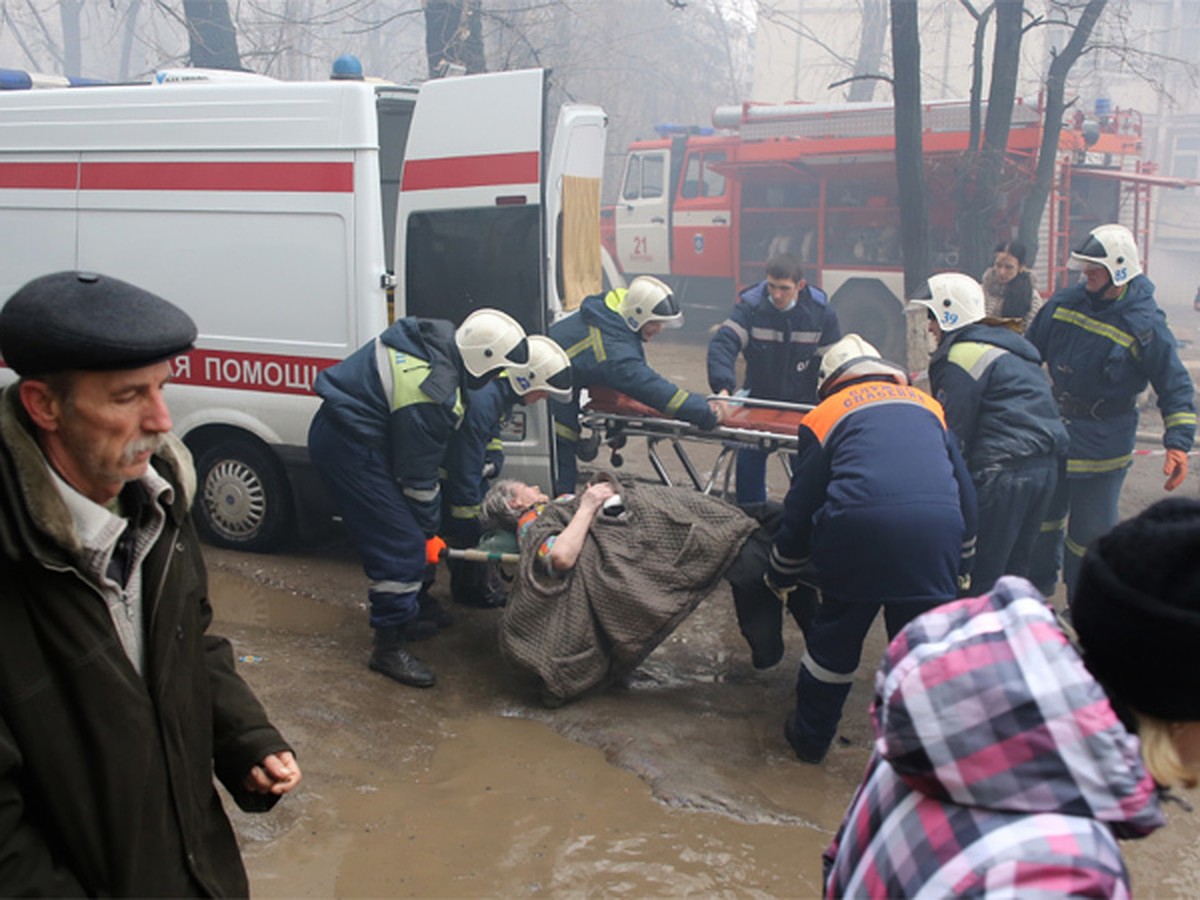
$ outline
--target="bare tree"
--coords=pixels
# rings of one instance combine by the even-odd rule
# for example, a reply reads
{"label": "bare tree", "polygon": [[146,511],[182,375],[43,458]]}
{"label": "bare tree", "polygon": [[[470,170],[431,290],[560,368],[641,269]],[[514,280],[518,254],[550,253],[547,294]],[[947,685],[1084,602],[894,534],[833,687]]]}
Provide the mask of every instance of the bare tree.
{"label": "bare tree", "polygon": [[[970,142],[961,161],[956,187],[956,231],[959,237],[959,268],[969,272],[982,271],[987,265],[990,249],[995,240],[995,217],[998,210],[997,191],[1005,165],[1019,70],[1024,5],[1022,0],[998,0],[984,14],[976,14],[976,44],[971,101],[972,111]],[[996,30],[986,115],[984,120],[981,146],[977,129],[979,94],[981,87],[981,47],[988,14],[992,8],[995,14]],[[964,6],[974,12],[967,0],[961,0]]]}
{"label": "bare tree", "polygon": [[[1022,206],[1019,233],[1028,250],[1028,262],[1031,266],[1038,253],[1040,227],[1053,182],[1060,137],[1067,105],[1065,98],[1067,77],[1072,67],[1086,50],[1097,21],[1107,4],[1107,0],[1088,0],[1074,25],[1065,46],[1061,50],[1055,49],[1046,81],[1043,131],[1033,187]],[[1066,16],[1067,10],[1064,5],[1062,21],[1067,22]]]}
{"label": "bare tree", "polygon": [[884,0],[862,0],[863,29],[858,54],[854,63],[853,78],[847,98],[849,102],[867,102],[872,100],[878,79],[868,77],[880,71],[884,46],[887,35],[888,18]]}
{"label": "bare tree", "polygon": [[480,0],[424,0],[426,27],[426,47],[429,75],[432,79],[446,74],[454,67],[459,67],[468,74],[486,71],[483,39],[480,20]]}

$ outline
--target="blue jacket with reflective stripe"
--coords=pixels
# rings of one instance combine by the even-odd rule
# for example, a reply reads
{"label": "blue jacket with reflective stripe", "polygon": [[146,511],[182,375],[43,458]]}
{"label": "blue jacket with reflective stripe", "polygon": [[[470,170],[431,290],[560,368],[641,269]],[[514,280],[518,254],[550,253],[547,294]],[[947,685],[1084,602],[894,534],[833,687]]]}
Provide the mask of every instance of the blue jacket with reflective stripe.
{"label": "blue jacket with reflective stripe", "polygon": [[[836,597],[850,584],[871,583],[875,599],[945,600],[954,596],[954,575],[968,573],[973,565],[978,510],[974,486],[954,439],[945,426],[938,402],[916,388],[870,379],[849,383],[826,398],[798,428],[798,458],[791,486],[784,500],[784,518],[775,535],[771,561],[775,583],[791,584],[810,557],[821,573],[822,587]],[[931,556],[951,567],[925,566]]]}
{"label": "blue jacket with reflective stripe", "polygon": [[573,400],[569,403],[551,401],[555,419],[577,431],[579,388],[595,385],[609,387],[661,412],[668,417],[682,419],[707,430],[715,427],[717,420],[704,397],[683,390],[651,368],[646,361],[644,343],[639,333],[632,331],[618,312],[605,302],[608,295],[593,295],[584,299],[579,309],[549,327],[549,336],[565,349],[572,363]]}
{"label": "blue jacket with reflective stripe", "polygon": [[435,534],[440,524],[439,470],[447,447],[464,414],[461,386],[467,377],[454,340],[455,328],[450,322],[410,317],[398,320],[377,337],[334,366],[320,372],[313,389],[324,401],[323,409],[339,430],[363,443],[378,448],[390,459],[392,474],[402,486],[406,499],[427,535]]}
{"label": "blue jacket with reflective stripe", "polygon": [[[1056,398],[1070,397],[1064,416],[1070,438],[1068,474],[1084,475],[1123,468],[1131,461],[1138,420],[1134,400],[1149,384],[1154,387],[1165,427],[1163,442],[1165,447],[1188,451],[1193,443],[1196,419],[1191,378],[1179,359],[1174,338],[1154,298],[1154,285],[1141,274],[1129,282],[1123,295],[1115,301],[1096,303],[1089,298],[1082,283],[1058,290],[1040,311],[1025,336],[1040,352],[1049,370]],[[1104,419],[1067,414],[1071,408],[1101,402],[1101,409],[1128,406],[1128,411]]]}
{"label": "blue jacket with reflective stripe", "polygon": [[827,347],[842,337],[838,320],[824,293],[810,284],[800,291],[796,304],[790,310],[780,311],[772,304],[765,280],[742,292],[728,319],[724,321],[710,342],[707,359],[708,382],[714,393],[726,390],[733,394],[737,388],[736,360],[743,352],[746,360],[745,386],[751,397],[803,403],[816,403],[818,348]]}
{"label": "blue jacket with reflective stripe", "polygon": [[930,360],[929,371],[932,392],[945,409],[946,423],[959,440],[969,471],[976,474],[991,466],[1011,464],[1041,458],[1053,459],[1066,454],[1068,438],[1035,347],[1007,327],[976,324],[948,333]]}
{"label": "blue jacket with reflective stripe", "polygon": [[491,381],[479,389],[467,390],[468,406],[461,426],[452,437],[444,461],[443,495],[450,519],[444,523],[444,537],[452,537],[465,544],[476,542],[481,531],[478,515],[489,482],[484,473],[485,465],[490,462],[495,466],[493,478],[503,464],[503,449],[493,449],[493,442],[498,445],[502,421],[509,416],[518,398],[505,377]]}

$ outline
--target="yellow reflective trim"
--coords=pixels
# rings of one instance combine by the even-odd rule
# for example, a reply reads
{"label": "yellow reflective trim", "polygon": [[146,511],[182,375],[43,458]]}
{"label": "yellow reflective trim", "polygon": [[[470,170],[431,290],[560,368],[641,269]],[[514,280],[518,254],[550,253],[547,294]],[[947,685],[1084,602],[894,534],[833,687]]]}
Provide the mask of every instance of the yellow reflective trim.
{"label": "yellow reflective trim", "polygon": [[1111,325],[1088,316],[1076,310],[1059,307],[1054,312],[1053,319],[1077,326],[1091,333],[1107,338],[1122,347],[1130,350],[1136,356],[1140,355],[1134,336]]}
{"label": "yellow reflective trim", "polygon": [[566,349],[567,356],[572,360],[586,350],[591,350],[597,362],[602,362],[607,358],[600,330],[594,326],[589,326],[587,336]]}
{"label": "yellow reflective trim", "polygon": [[497,451],[503,449],[503,441],[499,438],[491,438],[485,446],[485,449],[489,451]]}
{"label": "yellow reflective trim", "polygon": [[948,355],[948,361],[966,371],[974,380],[978,380],[991,363],[1002,354],[1007,351],[993,345],[980,342],[966,341],[958,341],[953,344]]}
{"label": "yellow reflective trim", "polygon": [[1086,552],[1086,547],[1083,546],[1074,541],[1069,537],[1067,537],[1064,542],[1065,549],[1076,557],[1082,558]]}
{"label": "yellow reflective trim", "polygon": [[429,363],[411,356],[388,346],[387,351],[392,373],[392,412],[409,405],[432,402],[430,397],[421,390],[420,386],[428,376],[431,368]]}
{"label": "yellow reflective trim", "polygon": [[666,406],[665,412],[672,413],[676,412],[690,396],[688,390],[678,389]]}
{"label": "yellow reflective trim", "polygon": [[555,422],[555,436],[571,442],[577,442],[580,438],[580,432],[560,422]]}
{"label": "yellow reflective trim", "polygon": [[481,511],[481,505],[463,506],[456,506],[452,505],[450,509],[451,518],[458,519],[469,520],[478,518]]}
{"label": "yellow reflective trim", "polygon": [[598,363],[606,360],[606,352],[601,331],[596,326],[590,326],[589,331],[592,342],[593,351],[595,358]]}
{"label": "yellow reflective trim", "polygon": [[1040,527],[1040,531],[1044,533],[1060,532],[1064,530],[1067,522],[1067,518],[1063,517],[1058,519],[1043,521]]}
{"label": "yellow reflective trim", "polygon": [[1085,473],[1096,474],[1116,471],[1130,465],[1133,457],[1132,453],[1114,458],[1098,460],[1086,459],[1067,459],[1067,473]]}
{"label": "yellow reflective trim", "polygon": [[1197,423],[1197,417],[1196,413],[1181,412],[1168,415],[1164,419],[1164,427],[1169,428],[1181,425],[1191,425],[1195,426]]}
{"label": "yellow reflective trim", "polygon": [[618,288],[609,291],[605,296],[604,300],[606,307],[616,313],[620,314],[622,302],[627,292],[626,288]]}

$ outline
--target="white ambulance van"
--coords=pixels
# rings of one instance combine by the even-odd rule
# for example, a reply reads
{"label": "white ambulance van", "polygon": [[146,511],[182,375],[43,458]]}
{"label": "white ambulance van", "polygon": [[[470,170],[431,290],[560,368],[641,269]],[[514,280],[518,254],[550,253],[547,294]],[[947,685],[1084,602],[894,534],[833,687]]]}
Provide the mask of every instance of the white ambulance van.
{"label": "white ambulance van", "polygon": [[[0,91],[0,303],[31,277],[63,269],[93,270],[128,280],[174,301],[196,320],[200,334],[195,350],[174,360],[169,399],[176,431],[195,455],[199,485],[197,520],[204,536],[220,545],[251,550],[269,549],[298,525],[315,523],[331,510],[307,459],[305,435],[319,401],[311,389],[317,372],[345,357],[403,314],[459,321],[475,307],[494,306],[512,313],[532,334],[601,286],[599,207],[606,118],[595,105],[565,104],[550,121],[544,70],[528,70],[445,79],[410,87],[351,81],[288,83],[257,76],[184,71],[153,84]],[[548,411],[542,405],[518,409],[506,432],[506,474],[548,485],[553,443]]]}

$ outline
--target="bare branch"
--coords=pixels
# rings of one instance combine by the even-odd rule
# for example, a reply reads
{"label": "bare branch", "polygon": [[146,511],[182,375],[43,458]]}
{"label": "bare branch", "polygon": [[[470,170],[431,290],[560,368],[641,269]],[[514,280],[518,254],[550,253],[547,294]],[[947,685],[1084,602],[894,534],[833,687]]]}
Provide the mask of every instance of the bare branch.
{"label": "bare branch", "polygon": [[854,75],[828,84],[827,88],[831,90],[856,81],[881,81],[894,86],[894,80],[891,76],[880,74],[862,74],[860,75]]}

